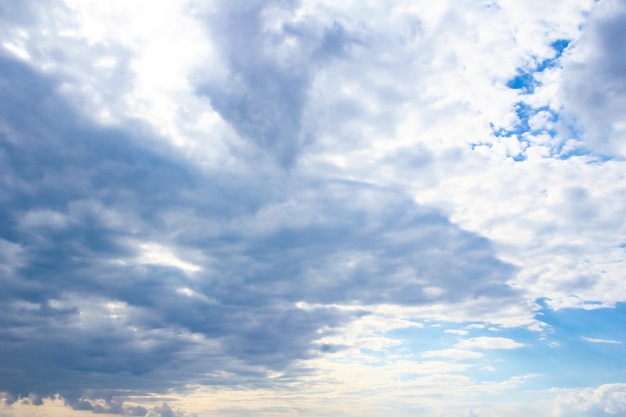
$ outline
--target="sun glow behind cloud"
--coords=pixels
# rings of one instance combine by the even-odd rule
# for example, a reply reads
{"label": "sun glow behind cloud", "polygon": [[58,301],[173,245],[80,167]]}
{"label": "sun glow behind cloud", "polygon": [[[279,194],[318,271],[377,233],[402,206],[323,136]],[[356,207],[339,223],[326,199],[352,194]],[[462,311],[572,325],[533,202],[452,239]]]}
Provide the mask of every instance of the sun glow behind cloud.
{"label": "sun glow behind cloud", "polygon": [[0,271],[2,282],[0,333],[0,415],[90,415],[96,413],[156,417],[193,415],[352,416],[435,416],[618,415],[624,412],[623,349],[625,226],[626,205],[623,44],[626,4],[619,0],[437,2],[275,2],[13,1],[0,5],[0,178],[1,184]]}

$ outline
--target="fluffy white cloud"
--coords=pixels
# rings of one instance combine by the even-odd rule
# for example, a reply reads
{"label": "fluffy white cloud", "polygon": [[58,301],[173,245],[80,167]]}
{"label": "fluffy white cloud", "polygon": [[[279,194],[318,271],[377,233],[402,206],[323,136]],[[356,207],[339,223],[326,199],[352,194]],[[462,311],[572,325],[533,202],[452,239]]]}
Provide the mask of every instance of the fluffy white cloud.
{"label": "fluffy white cloud", "polygon": [[166,403],[164,403],[160,406],[156,406],[149,411],[146,415],[146,417],[186,417],[191,415],[181,409],[174,407],[172,407]]}
{"label": "fluffy white cloud", "polygon": [[553,411],[553,417],[596,417],[621,416],[626,415],[626,383],[601,385],[597,388],[587,388],[568,390],[560,393],[556,399]]}

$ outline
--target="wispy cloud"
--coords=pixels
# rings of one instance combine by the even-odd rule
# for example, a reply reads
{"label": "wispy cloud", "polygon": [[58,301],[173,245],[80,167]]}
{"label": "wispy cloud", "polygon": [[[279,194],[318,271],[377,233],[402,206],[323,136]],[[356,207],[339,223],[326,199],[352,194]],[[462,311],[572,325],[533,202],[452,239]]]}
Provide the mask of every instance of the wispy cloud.
{"label": "wispy cloud", "polygon": [[584,340],[591,343],[595,343],[612,344],[620,344],[623,342],[619,341],[606,339],[596,338],[584,337],[580,337]]}
{"label": "wispy cloud", "polygon": [[453,359],[461,359],[459,360],[468,359],[475,359],[480,358],[484,355],[482,353],[474,351],[461,349],[443,349],[445,350],[433,351],[427,351],[422,353],[422,357],[445,357]]}
{"label": "wispy cloud", "polygon": [[516,349],[525,346],[523,343],[520,343],[512,339],[500,337],[479,337],[475,338],[465,339],[456,344],[456,347],[463,349],[489,349],[487,350],[496,349]]}

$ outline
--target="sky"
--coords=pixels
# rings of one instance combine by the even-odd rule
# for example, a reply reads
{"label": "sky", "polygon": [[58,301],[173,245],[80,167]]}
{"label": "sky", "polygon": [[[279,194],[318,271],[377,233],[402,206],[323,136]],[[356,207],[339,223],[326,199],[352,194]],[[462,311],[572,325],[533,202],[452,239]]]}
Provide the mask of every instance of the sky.
{"label": "sky", "polygon": [[83,417],[97,415],[157,417],[527,417],[626,417],[626,58],[626,0],[297,1],[293,0],[2,0],[0,10],[0,417]]}

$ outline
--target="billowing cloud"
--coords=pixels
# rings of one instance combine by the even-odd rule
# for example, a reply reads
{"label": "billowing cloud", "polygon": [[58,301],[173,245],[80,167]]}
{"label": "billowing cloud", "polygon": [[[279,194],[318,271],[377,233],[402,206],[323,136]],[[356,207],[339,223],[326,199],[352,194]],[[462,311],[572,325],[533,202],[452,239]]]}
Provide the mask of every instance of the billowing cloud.
{"label": "billowing cloud", "polygon": [[608,384],[593,388],[572,389],[564,392],[559,395],[555,402],[553,413],[553,417],[568,417],[572,416],[591,417],[618,416],[623,415],[626,411],[626,384]]}
{"label": "billowing cloud", "polygon": [[[0,355],[0,390],[8,415],[23,415],[30,406],[52,411],[66,404],[75,411],[156,417],[193,415],[308,415],[319,409],[330,415],[495,415],[485,403],[499,403],[509,392],[542,392],[563,382],[529,359],[558,354],[579,360],[569,339],[616,356],[623,338],[615,329],[567,331],[566,321],[548,320],[548,311],[611,308],[609,323],[619,322],[626,291],[622,283],[626,244],[622,113],[624,109],[622,35],[626,4],[623,0],[565,0],[553,3],[500,1],[417,3],[299,1],[201,2],[191,0],[114,2],[52,0],[44,2],[8,1],[0,6]],[[561,417],[575,410],[619,414],[619,384],[561,393],[554,412]],[[545,400],[517,413],[536,414],[550,406]]]}
{"label": "billowing cloud", "polygon": [[505,283],[515,269],[496,258],[487,240],[458,228],[436,211],[423,209],[397,191],[355,181],[317,181],[303,178],[278,190],[254,177],[239,185],[217,173],[194,171],[168,155],[168,147],[149,147],[152,132],[142,136],[117,128],[103,127],[85,120],[55,92],[56,83],[14,60],[5,58],[1,65],[12,90],[5,91],[2,114],[9,115],[26,102],[46,103],[45,109],[33,108],[30,114],[3,118],[7,136],[3,142],[5,182],[3,213],[8,220],[3,230],[7,260],[14,259],[2,299],[5,311],[2,349],[3,389],[14,393],[63,394],[70,397],[82,389],[167,389],[182,379],[186,383],[219,382],[224,372],[241,381],[269,370],[286,370],[292,361],[342,347],[315,344],[322,328],[331,329],[354,316],[353,312],[334,309],[297,309],[297,302],[325,304],[395,304],[460,303],[472,298],[503,306],[520,296]]}
{"label": "billowing cloud", "polygon": [[621,115],[626,111],[626,76],[626,48],[621,40],[626,36],[626,3],[622,0],[600,2],[594,10],[594,17],[584,35],[572,48],[564,62],[564,77],[562,90],[564,107],[572,115],[568,121],[574,131],[579,131],[585,145],[594,151],[603,154],[625,156],[626,152],[624,145],[626,134],[626,127],[623,123]]}
{"label": "billowing cloud", "polygon": [[166,403],[164,403],[160,406],[156,406],[146,414],[146,417],[186,417],[190,415],[181,409],[173,408]]}

